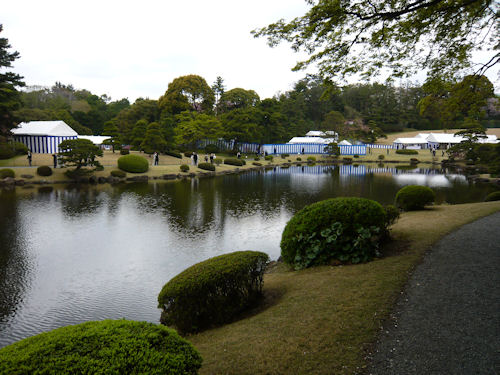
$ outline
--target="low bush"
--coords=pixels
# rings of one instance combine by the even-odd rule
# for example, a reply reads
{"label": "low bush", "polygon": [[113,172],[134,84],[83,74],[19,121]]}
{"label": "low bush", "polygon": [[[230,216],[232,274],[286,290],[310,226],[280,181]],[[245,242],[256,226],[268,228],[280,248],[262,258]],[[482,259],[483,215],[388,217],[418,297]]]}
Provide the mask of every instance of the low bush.
{"label": "low bush", "polygon": [[400,212],[398,208],[393,205],[387,205],[383,207],[385,211],[386,215],[386,228],[394,224],[396,221],[400,216]]}
{"label": "low bush", "polygon": [[310,162],[314,162],[316,161],[316,157],[312,156],[308,156],[310,157],[307,157],[307,161]]}
{"label": "low bush", "polygon": [[415,158],[411,158],[410,161],[411,164],[418,164],[419,162],[419,160]]}
{"label": "low bush", "polygon": [[280,245],[283,260],[296,269],[300,269],[316,265],[324,264],[332,260],[355,263],[367,261],[378,255],[378,247],[381,234],[386,230],[387,220],[386,214],[382,206],[377,202],[363,198],[334,198],[315,203],[305,207],[292,217],[284,229]]}
{"label": "low bush", "polygon": [[15,156],[20,155],[27,154],[28,150],[27,146],[20,142],[18,142],[8,143],[4,141],[0,141],[0,159],[9,159]]}
{"label": "low bush", "polygon": [[418,151],[417,150],[407,149],[401,149],[394,151],[397,153],[395,154],[412,155],[418,155]]}
{"label": "low bush", "polygon": [[266,264],[269,258],[265,253],[253,251],[240,251],[215,257],[196,264],[183,271],[165,284],[158,296],[159,308],[163,309],[160,321],[164,324],[174,326],[183,333],[194,332],[213,326],[229,322],[246,309],[254,306],[262,296],[263,276]]}
{"label": "low bush", "polygon": [[149,163],[147,159],[139,155],[129,154],[130,155],[121,156],[118,160],[118,168],[126,172],[135,173],[144,173],[148,171],[149,167]]}
{"label": "low bush", "polygon": [[126,177],[126,173],[124,171],[120,170],[112,170],[110,173],[111,176],[119,178],[124,178]]}
{"label": "low bush", "polygon": [[302,158],[301,157],[297,157],[296,160],[298,161],[302,161]]}
{"label": "low bush", "polygon": [[91,322],[60,328],[25,339],[0,349],[0,374],[7,374],[196,374],[202,363],[202,357],[189,342],[182,338],[173,330],[158,324],[121,320],[105,320],[96,322]]}
{"label": "low bush", "polygon": [[184,151],[184,156],[190,158],[193,154],[193,152],[191,151],[186,151],[185,153]]}
{"label": "low bush", "polygon": [[188,165],[184,164],[180,166],[180,170],[183,172],[188,172],[190,168]]}
{"label": "low bush", "polygon": [[258,162],[253,162],[252,164],[255,166],[262,166],[262,163]]}
{"label": "low bush", "polygon": [[254,157],[254,158],[255,161],[259,161],[261,159],[258,157]]}
{"label": "low bush", "polygon": [[128,155],[130,154],[130,150],[128,149],[123,149],[123,147],[120,151],[120,154],[123,155]]}
{"label": "low bush", "polygon": [[496,191],[496,192],[489,193],[485,199],[486,202],[491,201],[496,201],[500,200],[500,191]]}
{"label": "low bush", "polygon": [[212,153],[219,153],[220,151],[219,147],[217,145],[213,144],[208,144],[205,148],[205,152],[209,154]]}
{"label": "low bush", "polygon": [[400,208],[406,211],[423,209],[427,205],[432,204],[435,200],[435,194],[433,190],[428,187],[419,185],[408,185],[399,190],[396,195],[396,205]]}
{"label": "low bush", "polygon": [[165,151],[164,154],[167,155],[177,158],[182,159],[182,155],[180,153],[173,151]]}
{"label": "low bush", "polygon": [[214,159],[214,162],[216,165],[220,165],[222,163],[222,159],[216,159],[218,158]]}
{"label": "low bush", "polygon": [[266,161],[272,161],[273,160],[273,156],[271,155],[266,155],[265,158]]}
{"label": "low bush", "polygon": [[51,176],[53,173],[52,169],[48,166],[39,166],[37,169],[37,174],[40,176]]}
{"label": "low bush", "polygon": [[9,177],[13,178],[15,177],[15,173],[14,170],[6,168],[4,169],[0,169],[0,179],[3,179]]}
{"label": "low bush", "polygon": [[224,160],[224,164],[238,166],[242,166],[246,164],[244,160],[240,159],[232,158],[227,158],[225,159]]}
{"label": "low bush", "polygon": [[350,163],[352,162],[352,158],[346,157],[344,157],[343,160],[345,163]]}
{"label": "low bush", "polygon": [[282,154],[281,153],[281,158],[284,159],[288,158],[290,155],[286,153]]}
{"label": "low bush", "polygon": [[385,156],[381,154],[379,155],[378,156],[378,160],[384,160],[385,158]]}
{"label": "low bush", "polygon": [[359,155],[356,154],[352,156],[355,158],[359,158]]}
{"label": "low bush", "polygon": [[211,171],[215,171],[215,165],[214,165],[210,163],[199,163],[198,166],[198,168],[205,170]]}

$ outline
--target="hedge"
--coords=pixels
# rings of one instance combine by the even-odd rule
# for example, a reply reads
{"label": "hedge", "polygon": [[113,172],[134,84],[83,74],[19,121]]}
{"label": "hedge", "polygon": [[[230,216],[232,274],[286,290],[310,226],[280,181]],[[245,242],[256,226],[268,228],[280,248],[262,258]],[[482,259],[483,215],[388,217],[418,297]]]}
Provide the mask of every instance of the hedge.
{"label": "hedge", "polygon": [[397,206],[402,209],[406,211],[416,210],[423,209],[427,205],[434,203],[435,199],[435,194],[433,190],[428,187],[419,185],[409,185],[404,187],[398,191],[395,198]]}
{"label": "hedge", "polygon": [[177,158],[182,159],[182,155],[180,153],[172,151],[165,151],[164,153],[167,155]]}
{"label": "hedge", "polygon": [[15,177],[15,173],[13,169],[10,169],[6,168],[4,169],[0,169],[0,179],[3,179],[9,177],[13,178]]}
{"label": "hedge", "polygon": [[262,166],[262,163],[258,162],[253,162],[252,164],[255,166]]}
{"label": "hedge", "polygon": [[198,166],[198,168],[205,170],[211,171],[215,171],[215,165],[214,165],[210,163],[199,163]]}
{"label": "hedge", "polygon": [[220,151],[219,147],[217,145],[213,144],[207,144],[205,148],[205,152],[209,154],[212,153],[219,153]]}
{"label": "hedge", "polygon": [[124,171],[120,170],[112,170],[110,173],[111,176],[119,178],[124,178],[126,177],[126,173]]}
{"label": "hedge", "polygon": [[418,155],[418,151],[410,149],[398,149],[397,151],[396,149],[396,154],[411,155]]}
{"label": "hedge", "polygon": [[120,152],[121,155],[126,155],[130,154],[130,150],[128,149],[121,149]]}
{"label": "hedge", "polygon": [[17,155],[20,155],[27,154],[28,150],[27,146],[22,143],[18,142],[8,143],[4,142],[0,142],[0,159],[9,159]]}
{"label": "hedge", "polygon": [[37,169],[37,174],[41,176],[51,176],[53,173],[52,169],[48,166],[39,166]]}
{"label": "hedge", "polygon": [[121,156],[118,160],[118,168],[126,172],[135,173],[142,173],[147,172],[149,168],[149,164],[147,159],[141,156],[132,154],[128,155]]}
{"label": "hedge", "polygon": [[235,158],[228,158],[224,159],[224,164],[238,166],[242,166],[246,164],[244,160]]}
{"label": "hedge", "polygon": [[183,271],[165,284],[158,297],[159,307],[163,310],[160,321],[164,324],[174,326],[182,332],[195,332],[213,326],[229,322],[246,309],[254,306],[262,296],[263,276],[269,257],[265,253],[253,251],[239,251],[215,257],[196,264]]}
{"label": "hedge", "polygon": [[332,260],[337,260],[343,262],[357,263],[367,261],[378,255],[378,244],[381,236],[386,229],[387,223],[386,213],[380,204],[367,198],[335,198],[317,202],[305,207],[293,216],[284,229],[281,241],[281,252],[284,262],[298,269],[327,263]]}
{"label": "hedge", "polygon": [[489,193],[485,199],[486,202],[491,201],[496,201],[500,200],[500,191],[496,191],[496,192]]}
{"label": "hedge", "polygon": [[180,170],[183,172],[188,172],[190,168],[188,165],[184,164],[183,163],[180,167]]}
{"label": "hedge", "polygon": [[267,161],[271,161],[273,160],[273,156],[271,155],[266,155],[264,159]]}
{"label": "hedge", "polygon": [[192,374],[196,374],[202,363],[202,357],[189,342],[182,338],[172,329],[156,324],[123,320],[105,320],[97,322],[91,322],[60,328],[25,339],[0,349],[0,374]]}
{"label": "hedge", "polygon": [[316,157],[312,156],[308,156],[310,157],[307,157],[307,161],[310,162],[314,162],[316,161]]}

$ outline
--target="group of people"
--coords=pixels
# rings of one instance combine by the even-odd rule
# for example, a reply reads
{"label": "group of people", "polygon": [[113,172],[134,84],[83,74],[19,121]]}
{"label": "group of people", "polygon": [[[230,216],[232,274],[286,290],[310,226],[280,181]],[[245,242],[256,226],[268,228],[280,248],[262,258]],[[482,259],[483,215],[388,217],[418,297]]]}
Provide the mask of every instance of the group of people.
{"label": "group of people", "polygon": [[[32,166],[33,156],[33,155],[31,151],[32,150],[28,150],[27,155],[27,159],[30,167]],[[58,158],[56,153],[54,153],[53,155],[52,153],[53,165],[54,169],[57,168],[58,162]]]}
{"label": "group of people", "polygon": [[[205,154],[204,159],[205,163],[209,163],[213,164],[215,159],[216,159],[216,155],[213,153],[209,154]],[[198,159],[199,157],[197,153],[195,152],[193,152],[191,156],[191,163],[193,166],[197,166],[198,164]]]}

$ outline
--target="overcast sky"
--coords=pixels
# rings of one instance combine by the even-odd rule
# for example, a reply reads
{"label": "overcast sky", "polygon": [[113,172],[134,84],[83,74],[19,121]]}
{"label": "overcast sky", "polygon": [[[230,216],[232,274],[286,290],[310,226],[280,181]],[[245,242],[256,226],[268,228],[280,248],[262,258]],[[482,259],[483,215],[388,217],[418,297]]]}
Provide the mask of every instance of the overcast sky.
{"label": "overcast sky", "polygon": [[13,50],[17,50],[21,56],[14,64],[14,71],[22,75],[27,85],[52,86],[56,81],[72,85],[78,89],[86,89],[97,95],[107,94],[116,100],[126,97],[132,102],[138,97],[157,99],[166,91],[169,82],[182,75],[195,74],[202,76],[211,86],[218,75],[223,78],[227,89],[238,87],[255,90],[262,98],[271,97],[278,92],[290,90],[294,82],[304,77],[305,72],[291,72],[291,68],[304,56],[294,53],[286,44],[269,49],[264,38],[255,39],[249,31],[265,26],[282,18],[289,20],[304,13],[309,8],[304,0],[255,0],[251,1],[223,0],[210,1],[200,0],[168,1],[90,0],[83,2],[63,0],[12,0],[2,2],[0,18],[4,30],[0,36],[8,38]]}

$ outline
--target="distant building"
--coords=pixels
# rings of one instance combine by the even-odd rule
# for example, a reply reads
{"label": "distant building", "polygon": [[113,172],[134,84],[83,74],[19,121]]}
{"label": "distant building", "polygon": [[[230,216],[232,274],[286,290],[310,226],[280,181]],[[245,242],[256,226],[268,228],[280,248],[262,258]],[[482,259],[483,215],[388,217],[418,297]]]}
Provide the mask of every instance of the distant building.
{"label": "distant building", "polygon": [[57,153],[59,144],[64,140],[73,139],[77,139],[78,135],[72,128],[63,121],[32,121],[30,122],[23,122],[18,125],[18,127],[11,130],[15,141],[25,144],[32,153]]}

